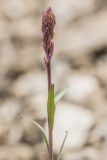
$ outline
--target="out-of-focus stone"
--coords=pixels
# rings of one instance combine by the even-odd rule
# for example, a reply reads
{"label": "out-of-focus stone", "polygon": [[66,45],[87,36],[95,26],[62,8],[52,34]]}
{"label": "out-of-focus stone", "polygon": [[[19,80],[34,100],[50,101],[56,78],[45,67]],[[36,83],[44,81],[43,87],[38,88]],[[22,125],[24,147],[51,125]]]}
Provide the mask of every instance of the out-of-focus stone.
{"label": "out-of-focus stone", "polygon": [[89,130],[91,129],[94,124],[94,115],[88,110],[81,108],[81,106],[74,105],[72,104],[65,103],[61,103],[57,106],[56,111],[55,120],[54,137],[55,147],[56,151],[58,151],[65,134],[65,130],[69,131],[68,132],[68,136],[65,145],[65,150],[68,149],[74,149],[81,148],[86,142],[89,134]]}
{"label": "out-of-focus stone", "polygon": [[46,89],[46,79],[44,77],[46,76],[42,73],[38,72],[32,72],[30,73],[29,73],[25,75],[19,77],[15,82],[11,88],[11,94],[12,92],[15,96],[20,97],[29,96],[33,94],[45,93]]}
{"label": "out-of-focus stone", "polygon": [[[53,69],[52,73],[53,77],[54,80],[53,80],[55,84],[55,89],[56,87],[59,91],[59,89],[63,89],[64,88],[65,78],[64,76],[70,73],[71,71],[72,73],[70,66],[67,62],[65,62],[61,59],[58,60],[56,59],[54,64],[52,65],[54,66]],[[65,86],[66,87],[69,85]]]}
{"label": "out-of-focus stone", "polygon": [[43,94],[34,94],[36,95],[27,98],[25,102],[25,103],[27,107],[27,111],[28,113],[26,114],[31,114],[33,118],[34,117],[35,118],[36,116],[37,119],[41,119],[42,120],[47,118],[47,97],[46,99],[47,96]]}
{"label": "out-of-focus stone", "polygon": [[0,91],[2,95],[0,96],[3,96],[3,92],[7,91],[6,92],[8,91],[8,88],[10,84],[10,80],[9,79],[5,79],[7,78],[2,74],[0,74]]}
{"label": "out-of-focus stone", "polygon": [[38,38],[36,39],[40,38],[41,28],[40,24],[41,24],[38,20],[32,17],[28,17],[17,21],[13,21],[11,24],[10,28],[11,36],[19,38],[28,40],[30,39],[34,39]]}
{"label": "out-of-focus stone", "polygon": [[[95,50],[107,45],[107,32],[106,27],[107,29],[107,23],[105,20],[107,16],[107,11],[105,10],[93,15],[80,20],[72,24],[72,27],[70,27],[66,29],[65,28],[58,30],[58,34],[56,38],[57,51],[65,54],[71,58],[74,58],[79,59],[85,56],[88,56],[87,59],[89,56]],[[65,43],[65,39],[66,41],[66,46]]]}
{"label": "out-of-focus stone", "polygon": [[[17,128],[12,127],[15,125],[13,125],[13,121],[16,119],[17,115],[18,114],[20,110],[20,106],[19,102],[13,99],[9,99],[4,102],[0,104],[0,144],[4,144],[9,142],[10,143],[13,143],[19,140],[17,139],[20,139],[20,130],[17,131],[18,128],[19,130],[18,126],[14,126]],[[17,133],[18,134],[13,134],[13,132],[16,133],[14,129],[16,129]],[[10,142],[10,138],[12,141]]]}
{"label": "out-of-focus stone", "polygon": [[91,13],[95,8],[95,0],[80,0],[82,1],[76,0],[68,0],[66,4],[66,1],[63,1],[63,4],[61,0],[54,0],[54,3],[53,1],[51,2],[53,7],[54,7],[54,9],[56,13],[58,20],[58,24],[59,22],[62,23],[64,25],[68,22],[76,18],[87,14],[87,13]]}
{"label": "out-of-focus stone", "polygon": [[31,160],[37,157],[34,157],[34,153],[33,148],[27,145],[19,144],[20,145],[6,146],[0,146],[0,159],[2,160],[6,159],[4,160]]}
{"label": "out-of-focus stone", "polygon": [[5,0],[1,1],[1,6],[3,14],[7,17],[11,19],[13,19],[22,18],[22,17],[30,14],[36,11],[37,11],[37,10],[39,6],[39,2],[34,0]]}
{"label": "out-of-focus stone", "polygon": [[103,145],[104,143],[107,144],[107,124],[106,126],[107,122],[106,116],[104,119],[100,121],[97,125],[92,131],[90,135],[89,143],[97,144],[99,146]]}
{"label": "out-of-focus stone", "polygon": [[42,135],[40,134],[40,130],[33,124],[29,121],[29,118],[32,118],[34,120],[36,120],[31,117],[28,116],[28,118],[25,114],[24,116],[27,118],[22,119],[23,129],[22,141],[33,145],[37,143],[38,142],[39,144],[42,140]]}
{"label": "out-of-focus stone", "polygon": [[102,158],[101,153],[100,155],[100,150],[97,149],[93,147],[87,147],[82,150],[78,151],[72,151],[74,152],[70,151],[69,153],[69,151],[64,154],[63,159],[64,160],[84,160],[82,159],[86,160],[85,159],[89,160],[87,159],[92,160],[101,160]]}
{"label": "out-of-focus stone", "polygon": [[16,51],[10,40],[9,39],[4,42],[6,43],[1,43],[0,50],[0,74],[4,74],[5,72],[5,74],[11,69],[14,67],[16,58],[16,54],[15,56]]}
{"label": "out-of-focus stone", "polygon": [[95,73],[96,75],[100,80],[102,84],[106,85],[107,79],[107,68],[106,70],[107,66],[107,59],[105,56],[103,61],[99,61],[95,67]]}
{"label": "out-of-focus stone", "polygon": [[100,91],[96,93],[94,94],[93,94],[92,98],[91,98],[89,102],[88,100],[87,107],[88,107],[94,111],[96,120],[98,123],[101,119],[106,117],[107,109],[107,100],[105,98],[104,92],[99,90]]}
{"label": "out-of-focus stone", "polygon": [[7,21],[2,18],[1,20],[0,18],[0,41],[3,42],[4,42],[5,39],[6,41],[9,36],[10,35],[8,26],[9,24]]}
{"label": "out-of-focus stone", "polygon": [[45,144],[43,143],[39,143],[41,144],[35,145],[35,158],[36,156],[38,160],[47,160],[48,158],[47,149]]}
{"label": "out-of-focus stone", "polygon": [[106,160],[107,158],[107,144],[103,145],[103,146],[101,150],[101,159]]}
{"label": "out-of-focus stone", "polygon": [[13,121],[14,121],[14,120],[19,112],[20,112],[21,105],[17,100],[13,99],[7,99],[7,100],[2,103],[1,102],[0,109],[0,122],[3,123],[1,122],[5,123],[3,122],[10,123]]}
{"label": "out-of-focus stone", "polygon": [[19,122],[15,122],[13,125],[12,123],[8,133],[7,138],[7,143],[13,145],[19,142],[20,142],[21,139],[23,134],[23,129],[24,131],[21,120],[20,123],[21,121],[20,125]]}
{"label": "out-of-focus stone", "polygon": [[0,122],[0,144],[4,144],[7,143],[7,136],[9,131],[11,127],[11,124],[5,123],[1,121]]}
{"label": "out-of-focus stone", "polygon": [[70,100],[78,103],[85,103],[89,101],[90,98],[91,100],[91,96],[94,96],[92,95],[99,91],[99,88],[97,79],[91,75],[86,73],[83,73],[79,72],[81,73],[70,75],[71,76],[67,76],[67,79],[68,91],[65,96]]}
{"label": "out-of-focus stone", "polygon": [[24,47],[22,48],[18,48],[18,52],[17,57],[16,65],[18,69],[23,71],[27,71],[31,69],[37,68],[38,66],[38,64],[41,58],[42,54],[40,54],[40,50],[39,48],[41,47],[36,46],[38,45],[34,43],[34,44],[29,45],[28,43],[28,45],[24,45]]}

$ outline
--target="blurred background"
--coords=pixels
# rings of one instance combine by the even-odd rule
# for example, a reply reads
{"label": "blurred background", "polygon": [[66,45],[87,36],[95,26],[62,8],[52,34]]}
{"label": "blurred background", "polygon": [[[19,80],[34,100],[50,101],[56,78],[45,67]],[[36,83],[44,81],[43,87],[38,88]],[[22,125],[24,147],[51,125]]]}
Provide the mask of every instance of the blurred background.
{"label": "blurred background", "polygon": [[17,114],[21,113],[32,118],[41,124],[45,129],[47,125],[46,114],[47,88],[47,78],[44,63],[44,52],[42,48],[41,20],[43,11],[47,9],[48,6],[51,6],[56,16],[57,22],[55,30],[55,51],[52,64],[52,75],[56,93],[58,93],[63,88],[68,87],[68,90],[62,101],[58,103],[56,110],[54,136],[54,143],[55,153],[57,154],[66,130],[69,132],[62,155],[62,160],[107,160],[107,1],[105,0],[25,0],[0,0],[0,160],[47,160],[46,148],[39,130],[27,121],[19,118]]}

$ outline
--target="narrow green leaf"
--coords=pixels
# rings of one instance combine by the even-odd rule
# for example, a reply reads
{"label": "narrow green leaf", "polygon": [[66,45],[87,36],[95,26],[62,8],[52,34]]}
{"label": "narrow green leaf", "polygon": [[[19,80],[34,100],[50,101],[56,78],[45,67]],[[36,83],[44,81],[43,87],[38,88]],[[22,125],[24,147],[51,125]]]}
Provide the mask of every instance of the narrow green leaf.
{"label": "narrow green leaf", "polygon": [[19,114],[19,117],[23,119],[25,119],[32,123],[33,124],[37,127],[38,127],[41,132],[42,135],[46,144],[47,149],[49,150],[49,147],[47,138],[44,130],[37,122],[30,118],[23,116],[25,115]]}
{"label": "narrow green leaf", "polygon": [[65,94],[68,88],[66,88],[62,90],[59,94],[55,96],[55,104],[60,101],[60,100]]}
{"label": "narrow green leaf", "polygon": [[47,110],[48,112],[48,118],[49,126],[52,130],[53,129],[54,121],[55,105],[54,102],[54,84],[52,84],[49,91],[48,100]]}
{"label": "narrow green leaf", "polygon": [[63,147],[64,147],[65,142],[68,135],[68,131],[67,130],[63,141],[60,149],[58,155],[57,160],[60,160]]}

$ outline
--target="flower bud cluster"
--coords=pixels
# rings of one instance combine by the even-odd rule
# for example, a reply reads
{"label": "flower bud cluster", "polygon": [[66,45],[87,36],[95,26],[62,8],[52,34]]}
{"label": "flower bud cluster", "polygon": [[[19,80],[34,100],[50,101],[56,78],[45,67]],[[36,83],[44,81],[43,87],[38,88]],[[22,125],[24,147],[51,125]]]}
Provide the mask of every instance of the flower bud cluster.
{"label": "flower bud cluster", "polygon": [[49,7],[47,11],[43,13],[42,24],[43,41],[43,47],[45,51],[46,55],[46,57],[45,62],[48,63],[49,63],[53,54],[54,48],[54,44],[52,40],[54,35],[54,29],[56,22],[54,13],[53,13],[51,8]]}

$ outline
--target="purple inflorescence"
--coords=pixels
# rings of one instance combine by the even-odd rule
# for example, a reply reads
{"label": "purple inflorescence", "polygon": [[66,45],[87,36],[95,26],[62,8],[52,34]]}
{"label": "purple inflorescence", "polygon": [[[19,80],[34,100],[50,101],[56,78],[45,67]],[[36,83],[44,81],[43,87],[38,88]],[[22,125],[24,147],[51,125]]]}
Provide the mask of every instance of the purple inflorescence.
{"label": "purple inflorescence", "polygon": [[55,17],[54,13],[53,13],[51,8],[49,7],[47,11],[43,13],[42,24],[43,41],[43,47],[45,51],[46,55],[47,60],[46,58],[45,61],[47,63],[49,63],[53,54],[54,46],[54,44],[52,40],[54,35],[54,27],[56,23],[55,18]]}

